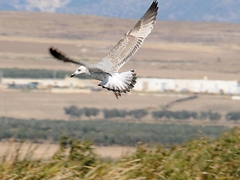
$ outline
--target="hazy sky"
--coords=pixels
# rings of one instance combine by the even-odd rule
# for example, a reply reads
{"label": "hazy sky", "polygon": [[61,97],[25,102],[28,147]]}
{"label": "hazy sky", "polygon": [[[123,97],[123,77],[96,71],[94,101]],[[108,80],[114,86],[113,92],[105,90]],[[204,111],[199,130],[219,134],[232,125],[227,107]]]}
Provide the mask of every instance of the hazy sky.
{"label": "hazy sky", "polygon": [[[130,18],[140,18],[150,5],[153,0],[0,0],[0,10],[12,10],[29,11],[52,12],[66,13],[79,14],[90,14],[113,17]],[[210,21],[233,22],[240,22],[240,0],[159,0],[159,12],[158,19],[167,20],[175,20],[198,21]]]}

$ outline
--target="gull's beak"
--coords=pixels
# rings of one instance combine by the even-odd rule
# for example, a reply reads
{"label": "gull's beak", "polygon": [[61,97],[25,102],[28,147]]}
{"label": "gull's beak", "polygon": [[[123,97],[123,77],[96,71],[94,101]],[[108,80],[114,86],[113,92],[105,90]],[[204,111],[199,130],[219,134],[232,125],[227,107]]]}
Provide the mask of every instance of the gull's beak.
{"label": "gull's beak", "polygon": [[74,73],[70,76],[73,77],[77,74]]}

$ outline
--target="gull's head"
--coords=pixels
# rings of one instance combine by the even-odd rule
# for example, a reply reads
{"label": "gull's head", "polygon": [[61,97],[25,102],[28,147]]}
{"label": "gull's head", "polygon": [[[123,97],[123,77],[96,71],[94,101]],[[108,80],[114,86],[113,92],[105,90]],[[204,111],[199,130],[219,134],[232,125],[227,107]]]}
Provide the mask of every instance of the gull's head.
{"label": "gull's head", "polygon": [[89,72],[89,71],[85,66],[81,66],[70,76],[73,77],[80,74],[88,74]]}

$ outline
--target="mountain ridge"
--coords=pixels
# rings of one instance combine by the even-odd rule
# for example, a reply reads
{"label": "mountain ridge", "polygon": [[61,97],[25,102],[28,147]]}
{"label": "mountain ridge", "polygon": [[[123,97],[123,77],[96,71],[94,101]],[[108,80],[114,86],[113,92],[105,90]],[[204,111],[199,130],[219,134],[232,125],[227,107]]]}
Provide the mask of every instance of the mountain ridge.
{"label": "mountain ridge", "polygon": [[[78,1],[80,0],[14,0],[10,1],[6,0],[2,0],[0,3],[0,10],[21,11],[30,11],[51,12],[73,14],[88,14],[102,16],[122,18],[129,18],[133,19],[140,18],[151,4],[151,0],[144,1],[140,0],[123,0],[119,1],[97,0],[92,1],[84,0]],[[184,0],[180,1],[174,0],[159,0],[159,12],[158,19],[165,20],[188,21],[218,22],[233,22],[237,23],[240,22],[240,1],[236,0],[227,1],[225,0],[211,0],[213,1],[205,0]]]}

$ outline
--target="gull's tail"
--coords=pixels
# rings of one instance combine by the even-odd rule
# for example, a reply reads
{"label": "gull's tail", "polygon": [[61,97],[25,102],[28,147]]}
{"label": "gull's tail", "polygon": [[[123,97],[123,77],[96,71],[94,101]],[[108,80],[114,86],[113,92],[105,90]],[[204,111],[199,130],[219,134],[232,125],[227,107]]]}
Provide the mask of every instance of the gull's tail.
{"label": "gull's tail", "polygon": [[116,73],[111,76],[109,76],[102,81],[99,85],[106,89],[110,91],[113,91],[117,99],[123,94],[127,94],[126,93],[131,91],[136,83],[137,76],[134,70],[130,70],[132,71],[129,71],[121,73]]}

